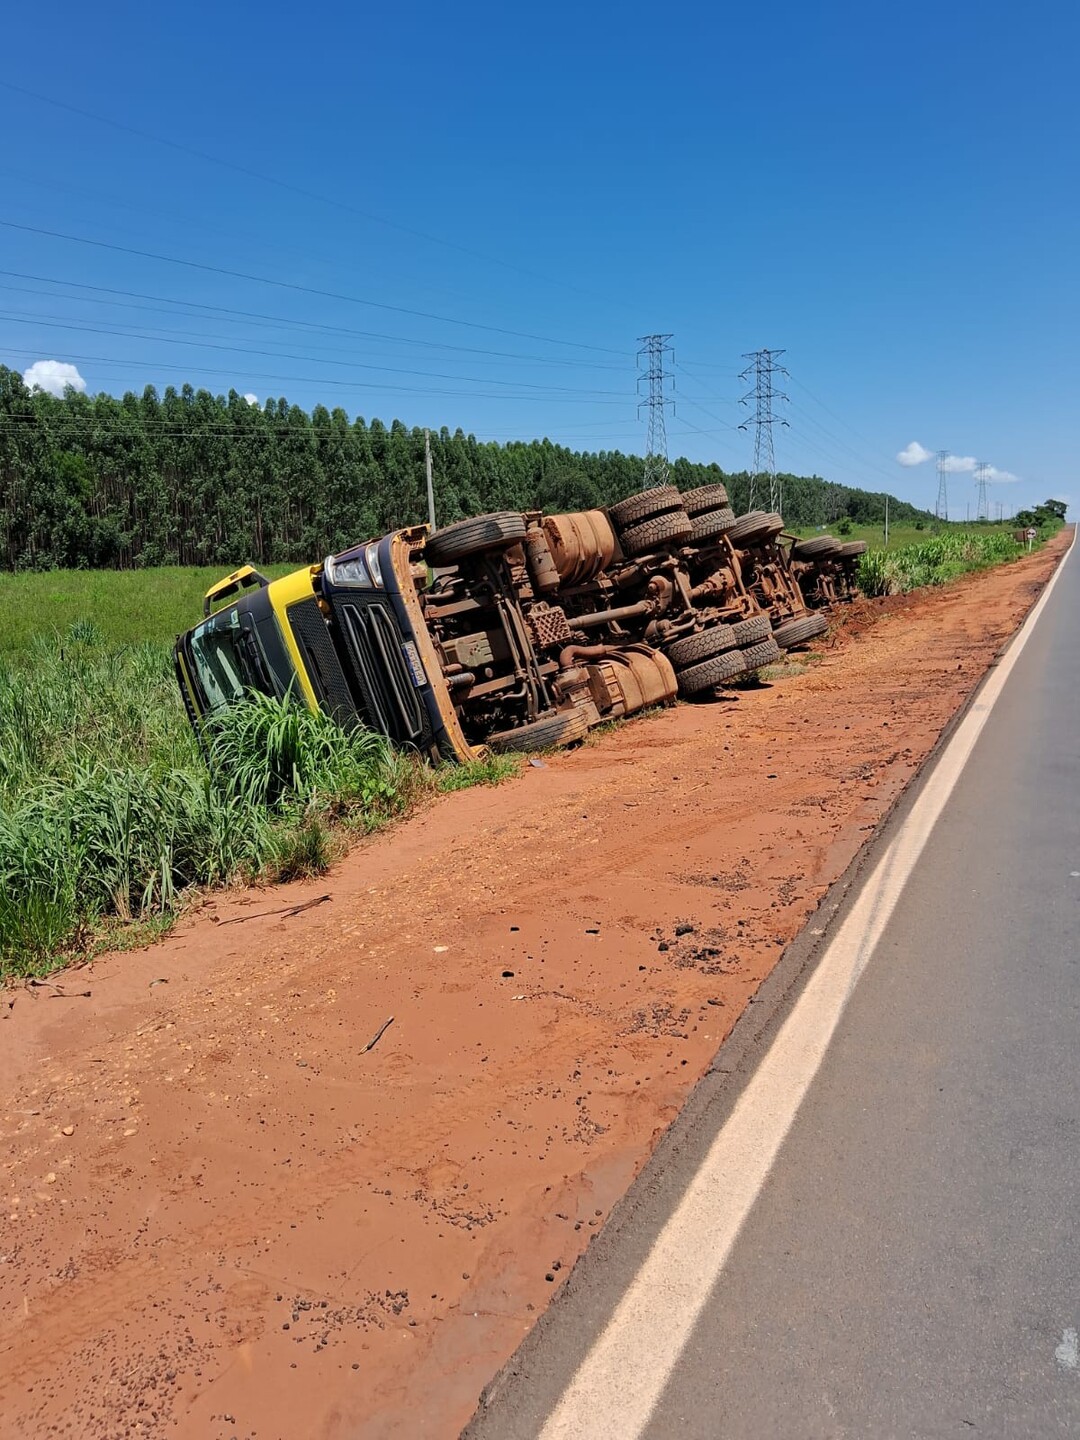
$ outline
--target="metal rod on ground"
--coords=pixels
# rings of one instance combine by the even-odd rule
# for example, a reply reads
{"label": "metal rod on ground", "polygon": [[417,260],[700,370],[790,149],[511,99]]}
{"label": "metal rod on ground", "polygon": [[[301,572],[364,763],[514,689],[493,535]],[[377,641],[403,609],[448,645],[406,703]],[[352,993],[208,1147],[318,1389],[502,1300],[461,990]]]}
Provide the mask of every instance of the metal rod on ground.
{"label": "metal rod on ground", "polygon": [[425,465],[428,517],[428,521],[431,531],[434,532],[436,528],[433,486],[433,479],[429,429],[425,428],[424,432],[425,446]]}
{"label": "metal rod on ground", "polygon": [[366,1053],[373,1049],[385,1032],[394,1021],[394,1016],[390,1016],[378,1030],[373,1037],[363,1048],[361,1054]]}

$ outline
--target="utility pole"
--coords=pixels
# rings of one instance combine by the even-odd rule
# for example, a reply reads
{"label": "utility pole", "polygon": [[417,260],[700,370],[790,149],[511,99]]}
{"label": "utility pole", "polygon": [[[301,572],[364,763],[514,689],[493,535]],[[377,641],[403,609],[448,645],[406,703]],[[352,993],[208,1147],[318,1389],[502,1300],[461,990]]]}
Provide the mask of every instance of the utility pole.
{"label": "utility pole", "polygon": [[885,502],[884,537],[884,544],[887,549],[888,544],[889,524],[889,496],[886,492]]}
{"label": "utility pole", "polygon": [[935,516],[939,519],[948,520],[947,476],[946,464],[950,453],[946,450],[938,450],[937,456],[938,493],[935,511]]}
{"label": "utility pole", "polygon": [[425,468],[428,514],[428,522],[432,533],[436,530],[432,464],[429,429],[425,427],[424,433],[425,445]]}
{"label": "utility pole", "polygon": [[755,411],[753,422],[746,420],[738,428],[746,431],[752,422],[755,427],[755,446],[753,471],[750,480],[749,509],[754,510],[758,478],[768,478],[770,509],[779,513],[782,508],[782,488],[776,474],[772,427],[775,422],[788,426],[788,421],[773,415],[773,403],[778,400],[789,401],[789,396],[773,387],[773,377],[776,373],[787,377],[789,372],[775,361],[786,351],[763,349],[755,352],[748,352],[741,357],[753,362],[738,377],[745,382],[753,381],[753,387],[739,402],[744,405],[754,401]]}
{"label": "utility pole", "polygon": [[988,495],[989,473],[990,465],[986,462],[979,462],[976,468],[975,477],[975,482],[978,488],[977,505],[977,520],[984,520],[989,521],[990,516]]}
{"label": "utility pole", "polygon": [[666,427],[666,409],[670,404],[674,414],[674,400],[665,398],[666,382],[674,378],[665,361],[675,353],[668,342],[673,338],[671,333],[658,333],[639,337],[640,348],[637,355],[639,369],[638,384],[639,395],[642,379],[648,383],[648,397],[638,402],[639,415],[643,406],[648,407],[648,428],[642,490],[646,490],[665,485],[668,478],[668,465]]}

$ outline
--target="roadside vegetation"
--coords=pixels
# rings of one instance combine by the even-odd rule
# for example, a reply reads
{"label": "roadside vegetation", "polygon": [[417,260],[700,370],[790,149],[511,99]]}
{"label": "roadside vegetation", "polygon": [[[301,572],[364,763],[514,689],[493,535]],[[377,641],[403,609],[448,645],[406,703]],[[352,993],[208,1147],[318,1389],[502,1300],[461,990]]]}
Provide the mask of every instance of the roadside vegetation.
{"label": "roadside vegetation", "polygon": [[[105,643],[134,646],[150,642],[166,645],[195,622],[200,615],[203,594],[228,571],[223,566],[199,567],[161,566],[150,570],[53,570],[0,573],[0,657],[9,658],[36,645],[43,632],[56,635],[58,644],[71,626],[91,615]],[[269,578],[277,578],[296,567],[281,563],[264,569]],[[247,558],[241,554],[234,564],[241,564]]]}
{"label": "roadside vegetation", "polygon": [[[950,526],[917,541],[888,547],[871,547],[861,560],[858,575],[859,588],[867,595],[877,596],[907,592],[921,587],[941,584],[962,574],[1013,560],[1026,553],[1026,544],[1017,540],[1017,526],[1015,520],[1012,524],[996,526],[981,524],[968,528]],[[1041,545],[1061,528],[1065,506],[1060,502],[1048,502],[1036,512],[1026,512],[1021,525],[1036,530],[1035,545]]]}
{"label": "roadside vegetation", "polygon": [[963,573],[1015,559],[1023,552],[1011,535],[1000,531],[984,533],[941,534],[919,542],[890,549],[869,550],[861,559],[858,574],[859,588],[867,595],[878,596],[905,592],[925,586],[941,584]]}
{"label": "roadside vegetation", "polygon": [[[6,570],[113,569],[214,565],[230,569],[245,559],[262,567],[299,558],[310,561],[351,544],[426,519],[423,429],[317,406],[309,413],[279,397],[254,406],[233,390],[226,397],[187,385],[126,395],[30,392],[17,372],[0,365],[0,567]],[[489,509],[575,511],[613,503],[641,487],[641,458],[614,450],[578,451],[542,438],[499,444],[444,427],[431,432],[436,511],[442,524]],[[873,522],[884,514],[885,495],[805,476],[783,475],[786,515],[791,524],[811,524],[846,513],[855,522]],[[722,480],[737,514],[750,509],[750,476],[679,458],[671,462],[671,481],[684,491]],[[889,510],[896,524],[930,516],[894,497]]]}
{"label": "roadside vegetation", "polygon": [[322,872],[353,837],[371,831],[409,810],[428,793],[479,783],[496,783],[517,769],[509,756],[434,774],[369,732],[344,733],[329,717],[263,698],[228,713],[201,753],[180,705],[167,648],[159,644],[116,646],[91,621],[78,620],[62,633],[39,634],[17,652],[0,655],[0,977],[33,974],[106,946],[138,943],[165,929],[194,892],[238,881],[282,881]]}

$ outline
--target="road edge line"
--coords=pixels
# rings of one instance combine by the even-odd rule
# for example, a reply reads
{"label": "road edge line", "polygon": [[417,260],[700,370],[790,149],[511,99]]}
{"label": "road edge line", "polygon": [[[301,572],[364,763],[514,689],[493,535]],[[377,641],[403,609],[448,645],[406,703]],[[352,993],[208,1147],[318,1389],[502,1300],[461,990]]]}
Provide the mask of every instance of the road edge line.
{"label": "road edge line", "polygon": [[541,1440],[632,1440],[641,1435],[724,1266],[821,1063],[848,1002],[997,701],[1040,618],[1076,544],[1075,526],[1071,543],[1021,625],[976,688],[947,741],[925,768],[919,793],[885,849],[865,877],[847,915],[822,948],[809,980],[787,1015],[612,1314],[541,1428]]}

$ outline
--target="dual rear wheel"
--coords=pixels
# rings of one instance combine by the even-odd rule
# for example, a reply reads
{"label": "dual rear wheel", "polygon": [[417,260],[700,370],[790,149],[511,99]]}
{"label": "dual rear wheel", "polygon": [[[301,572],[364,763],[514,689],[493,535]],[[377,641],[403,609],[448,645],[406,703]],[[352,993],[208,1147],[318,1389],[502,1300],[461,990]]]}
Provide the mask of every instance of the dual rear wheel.
{"label": "dual rear wheel", "polygon": [[672,642],[666,652],[676,670],[680,691],[687,695],[699,694],[780,659],[781,651],[771,633],[769,616],[759,615],[731,624],[720,624]]}

